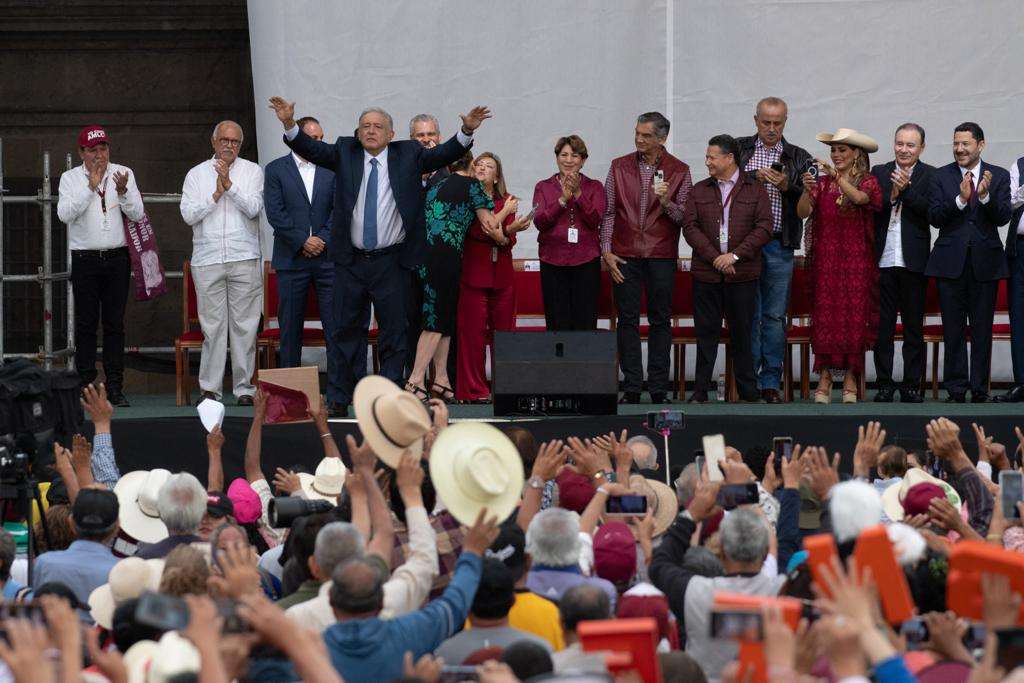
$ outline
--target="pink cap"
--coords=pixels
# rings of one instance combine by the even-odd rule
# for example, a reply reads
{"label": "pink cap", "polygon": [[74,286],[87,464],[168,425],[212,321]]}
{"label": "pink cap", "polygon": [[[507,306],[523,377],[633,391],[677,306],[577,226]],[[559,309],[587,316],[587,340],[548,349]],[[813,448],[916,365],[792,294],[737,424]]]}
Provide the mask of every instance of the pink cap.
{"label": "pink cap", "polygon": [[618,521],[609,521],[600,526],[594,537],[593,544],[595,572],[598,576],[614,583],[628,583],[635,573],[637,562],[636,542],[630,529],[625,523]]}
{"label": "pink cap", "polygon": [[259,496],[247,481],[241,478],[236,478],[229,486],[227,494],[234,506],[235,518],[241,525],[254,522],[262,516],[262,503]]}
{"label": "pink cap", "polygon": [[92,147],[101,143],[105,143],[109,144],[109,140],[104,129],[98,125],[86,126],[81,130],[78,136],[78,147]]}

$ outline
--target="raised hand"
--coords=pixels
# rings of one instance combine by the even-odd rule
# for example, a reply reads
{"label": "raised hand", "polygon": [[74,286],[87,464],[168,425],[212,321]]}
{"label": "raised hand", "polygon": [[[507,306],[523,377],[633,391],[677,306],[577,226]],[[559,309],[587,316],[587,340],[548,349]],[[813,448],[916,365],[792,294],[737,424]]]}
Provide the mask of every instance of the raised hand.
{"label": "raised hand", "polygon": [[301,480],[298,474],[281,468],[277,468],[272,481],[275,488],[286,495],[290,495],[301,489]]}
{"label": "raised hand", "polygon": [[565,462],[566,454],[563,448],[563,440],[554,440],[540,444],[532,469],[531,477],[536,477],[544,481],[548,481],[554,479]]}
{"label": "raised hand", "polygon": [[215,162],[215,167],[218,177],[217,179],[219,188],[222,188],[223,193],[229,191],[232,186],[232,183],[230,177],[230,165],[226,162],[220,159]]}
{"label": "raised hand", "polygon": [[353,466],[353,470],[368,470],[371,477],[377,460],[377,456],[370,445],[366,443],[365,438],[362,443],[357,445],[355,438],[351,434],[346,436],[346,443]]}
{"label": "raised hand", "polygon": [[972,193],[973,185],[973,179],[969,178],[965,173],[959,187],[960,191],[959,196],[961,203],[966,204],[969,202]]}
{"label": "raised hand", "polygon": [[801,178],[805,192],[809,194],[813,192],[815,188],[817,180],[812,174],[806,172],[802,174]]}
{"label": "raised hand", "polygon": [[119,171],[121,172],[116,172],[112,175],[115,185],[115,189],[118,195],[122,195],[126,194],[127,190],[129,177],[127,171]]}
{"label": "raised hand", "polygon": [[93,421],[95,433],[106,433],[110,431],[110,424],[114,410],[112,405],[107,398],[107,394],[104,384],[97,385],[90,384],[83,388],[81,402],[83,408]]}
{"label": "raised hand", "polygon": [[992,177],[991,171],[986,170],[983,174],[977,189],[979,199],[985,199],[988,195]]}
{"label": "raised hand", "polygon": [[270,108],[274,110],[277,117],[282,123],[285,130],[289,130],[295,126],[294,113],[295,102],[289,102],[279,96],[269,98]]}
{"label": "raised hand", "polygon": [[208,433],[206,440],[207,444],[208,452],[221,453],[225,441],[225,437],[221,430],[221,426],[217,425]]}
{"label": "raised hand", "polygon": [[470,135],[474,131],[487,119],[493,117],[491,112],[486,106],[475,106],[465,115],[460,114],[463,126],[463,131]]}
{"label": "raised hand", "polygon": [[856,475],[866,477],[870,468],[876,467],[880,451],[885,442],[886,432],[878,421],[871,421],[858,428],[858,439],[854,452],[854,469]]}
{"label": "raised hand", "polygon": [[89,184],[90,190],[95,191],[97,190],[106,172],[107,166],[105,163],[97,162],[93,162],[91,165],[85,164],[89,174]]}
{"label": "raised hand", "polygon": [[931,420],[926,426],[927,442],[928,447],[939,459],[950,460],[963,454],[963,449],[958,437],[960,428],[952,421],[944,417]]}
{"label": "raised hand", "polygon": [[717,496],[723,482],[711,482],[702,477],[698,482],[695,491],[694,496],[687,508],[691,516],[695,522],[699,522],[713,515],[717,508]]}
{"label": "raised hand", "polygon": [[811,488],[820,500],[825,500],[828,493],[839,481],[838,467],[840,460],[840,455],[836,453],[831,464],[828,462],[827,451],[823,448],[808,447],[804,452],[801,459],[804,465],[805,473],[809,478]]}
{"label": "raised hand", "polygon": [[240,542],[236,542],[218,552],[215,568],[219,568],[220,575],[211,575],[208,579],[208,586],[211,590],[211,594],[216,595],[230,597],[237,599],[245,594],[261,592],[261,580],[253,552],[249,546]]}
{"label": "raised hand", "polygon": [[497,517],[486,518],[486,510],[481,509],[474,523],[467,531],[463,543],[463,550],[481,555],[487,550],[497,537],[498,533],[498,521]]}

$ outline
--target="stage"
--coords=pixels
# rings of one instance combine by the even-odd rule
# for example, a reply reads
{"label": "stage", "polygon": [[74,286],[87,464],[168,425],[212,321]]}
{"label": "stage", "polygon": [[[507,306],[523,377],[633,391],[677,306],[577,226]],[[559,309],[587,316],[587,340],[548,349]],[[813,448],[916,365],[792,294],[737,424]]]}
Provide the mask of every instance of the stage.
{"label": "stage", "polygon": [[[933,401],[917,404],[881,404],[868,401],[850,405],[838,403],[819,405],[804,400],[782,405],[724,403],[620,406],[620,415],[609,416],[494,417],[491,406],[451,406],[452,420],[487,420],[497,425],[516,424],[530,430],[539,441],[570,436],[582,437],[627,429],[631,435],[648,434],[664,454],[662,437],[643,428],[646,412],[655,408],[681,409],[685,415],[685,428],[670,435],[670,458],[673,471],[691,461],[705,434],[724,433],[727,443],[743,451],[755,445],[770,447],[773,436],[792,436],[797,443],[821,445],[844,454],[844,468],[848,472],[858,426],[876,418],[888,432],[887,442],[913,449],[924,450],[924,426],[931,418],[944,415],[959,423],[964,447],[970,457],[977,457],[971,422],[977,422],[1009,449],[1017,447],[1014,425],[1024,426],[1024,404],[949,404]],[[112,428],[117,461],[122,473],[137,469],[163,468],[190,471],[205,483],[207,467],[204,430],[193,407],[175,407],[173,396],[131,395],[132,408],[117,409]],[[263,470],[271,476],[275,467],[301,465],[313,472],[322,455],[319,437],[311,424],[264,426],[262,456]],[[243,474],[243,455],[253,409],[234,406],[230,395],[223,429],[226,439],[223,455],[226,482]],[[331,419],[331,429],[344,453],[344,435],[358,431],[355,419]],[[91,423],[83,429],[91,436]]]}

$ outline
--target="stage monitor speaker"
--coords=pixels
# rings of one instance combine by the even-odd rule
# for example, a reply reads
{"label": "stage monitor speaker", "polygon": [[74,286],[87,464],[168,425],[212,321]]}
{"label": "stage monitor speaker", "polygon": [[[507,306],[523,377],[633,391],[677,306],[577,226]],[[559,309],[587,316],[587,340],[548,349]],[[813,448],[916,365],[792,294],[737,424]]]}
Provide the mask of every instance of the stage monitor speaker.
{"label": "stage monitor speaker", "polygon": [[494,342],[493,377],[494,415],[562,415],[573,414],[602,415],[617,414],[618,376],[615,333],[608,331],[577,331],[573,332],[496,332]]}

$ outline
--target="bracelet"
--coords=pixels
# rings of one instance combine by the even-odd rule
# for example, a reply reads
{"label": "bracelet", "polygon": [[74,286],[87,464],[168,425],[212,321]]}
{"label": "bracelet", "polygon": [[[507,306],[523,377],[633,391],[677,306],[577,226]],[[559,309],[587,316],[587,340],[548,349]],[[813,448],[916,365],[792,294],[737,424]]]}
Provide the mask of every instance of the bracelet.
{"label": "bracelet", "polygon": [[595,492],[598,493],[602,493],[606,495],[610,495],[609,494],[608,490],[603,486],[601,486],[597,488]]}
{"label": "bracelet", "polygon": [[320,433],[320,438],[330,437],[332,436],[331,432],[328,431],[328,432],[321,434]]}
{"label": "bracelet", "polygon": [[987,541],[997,541],[1002,543],[1003,536],[1000,534],[989,534],[985,537]]}

